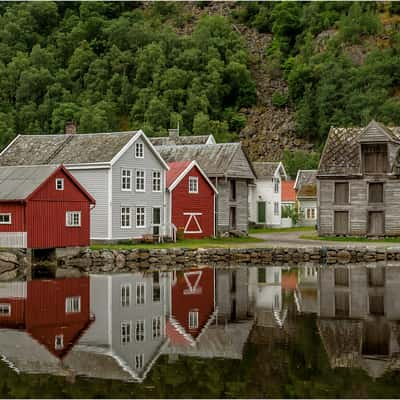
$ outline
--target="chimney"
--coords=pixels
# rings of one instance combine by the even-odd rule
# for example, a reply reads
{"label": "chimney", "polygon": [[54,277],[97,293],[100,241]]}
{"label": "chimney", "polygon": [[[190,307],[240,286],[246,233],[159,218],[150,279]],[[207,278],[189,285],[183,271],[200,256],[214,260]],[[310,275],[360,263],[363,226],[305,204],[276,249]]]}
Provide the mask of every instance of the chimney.
{"label": "chimney", "polygon": [[168,129],[169,138],[174,139],[178,138],[179,136],[179,127],[175,129]]}
{"label": "chimney", "polygon": [[68,135],[71,134],[76,134],[77,128],[76,123],[73,121],[67,121],[64,128],[64,133]]}

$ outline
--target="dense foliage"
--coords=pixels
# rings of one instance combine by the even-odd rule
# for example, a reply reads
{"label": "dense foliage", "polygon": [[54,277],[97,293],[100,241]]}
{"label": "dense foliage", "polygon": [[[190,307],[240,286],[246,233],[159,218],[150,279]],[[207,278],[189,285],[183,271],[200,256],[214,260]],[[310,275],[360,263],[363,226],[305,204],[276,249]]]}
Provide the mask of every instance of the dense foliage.
{"label": "dense foliage", "polygon": [[163,132],[179,123],[183,133],[215,133],[220,140],[229,139],[229,132],[236,132],[245,122],[237,113],[239,108],[253,104],[255,100],[255,86],[247,66],[247,55],[240,37],[225,17],[205,16],[195,25],[192,35],[179,35],[173,30],[182,25],[186,17],[180,4],[168,3],[143,4],[136,2],[27,2],[23,3],[1,3],[0,8],[0,132],[0,145],[4,145],[16,133],[62,133],[66,120],[78,121],[80,133],[143,128],[147,134]]}

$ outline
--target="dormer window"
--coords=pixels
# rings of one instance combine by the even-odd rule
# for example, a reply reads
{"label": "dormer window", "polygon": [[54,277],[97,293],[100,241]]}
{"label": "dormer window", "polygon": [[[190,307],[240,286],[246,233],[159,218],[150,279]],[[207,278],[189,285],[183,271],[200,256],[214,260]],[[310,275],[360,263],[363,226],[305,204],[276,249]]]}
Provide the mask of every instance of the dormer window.
{"label": "dormer window", "polygon": [[388,171],[388,163],[387,144],[362,144],[363,169],[364,173],[384,173]]}
{"label": "dormer window", "polygon": [[135,157],[138,158],[144,158],[144,144],[142,143],[136,143],[135,146]]}
{"label": "dormer window", "polygon": [[64,191],[64,179],[60,178],[57,178],[56,181],[56,190],[62,191],[63,189]]}

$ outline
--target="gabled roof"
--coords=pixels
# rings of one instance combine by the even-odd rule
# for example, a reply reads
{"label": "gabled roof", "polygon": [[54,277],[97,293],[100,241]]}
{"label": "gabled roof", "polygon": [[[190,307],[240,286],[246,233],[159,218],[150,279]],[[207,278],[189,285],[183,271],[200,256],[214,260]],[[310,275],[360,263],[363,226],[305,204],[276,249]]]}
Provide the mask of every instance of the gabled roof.
{"label": "gabled roof", "polygon": [[216,189],[205,173],[201,168],[196,161],[179,161],[173,162],[168,164],[169,170],[167,173],[167,190],[172,191],[187,174],[193,168],[197,168],[200,173],[204,178],[215,193],[217,193]]}
{"label": "gabled roof", "polygon": [[19,201],[26,200],[42,186],[49,178],[60,170],[67,174],[73,183],[79,188],[92,204],[95,204],[95,200],[68,171],[64,166],[54,165],[37,165],[33,166],[12,166],[0,167],[0,201]]}
{"label": "gabled roof", "polygon": [[294,189],[294,181],[292,180],[281,181],[281,201],[284,202],[295,202],[296,200],[296,193]]}
{"label": "gabled roof", "polygon": [[274,176],[280,171],[281,175],[284,175],[286,178],[286,172],[282,163],[283,162],[252,162],[252,165],[256,175],[257,179],[265,179],[270,178]]}
{"label": "gabled roof", "polygon": [[316,182],[317,170],[298,170],[294,186],[294,188],[297,192],[297,198],[312,198],[317,196],[317,187]]}
{"label": "gabled roof", "polygon": [[166,162],[187,161],[196,160],[208,177],[232,177],[248,179],[254,179],[254,175],[250,164],[239,143],[224,143],[220,144],[192,145],[157,146],[156,148]]}
{"label": "gabled roof", "polygon": [[213,135],[196,135],[182,136],[172,137],[168,136],[160,137],[150,137],[149,139],[154,146],[175,145],[183,145],[206,144],[215,144],[216,142]]}

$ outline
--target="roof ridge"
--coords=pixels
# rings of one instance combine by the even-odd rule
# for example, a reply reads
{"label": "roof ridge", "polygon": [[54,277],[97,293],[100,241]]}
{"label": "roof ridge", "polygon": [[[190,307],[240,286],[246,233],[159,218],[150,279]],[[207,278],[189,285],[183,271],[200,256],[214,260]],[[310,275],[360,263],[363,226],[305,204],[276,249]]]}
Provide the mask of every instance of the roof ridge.
{"label": "roof ridge", "polygon": [[59,137],[65,136],[70,137],[79,136],[100,135],[126,134],[129,133],[135,134],[140,131],[138,130],[131,130],[127,131],[123,131],[103,132],[83,133],[67,134],[62,133],[54,134],[19,134],[19,136],[30,137],[47,137],[52,136],[50,137],[61,136]]}

